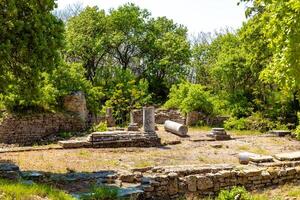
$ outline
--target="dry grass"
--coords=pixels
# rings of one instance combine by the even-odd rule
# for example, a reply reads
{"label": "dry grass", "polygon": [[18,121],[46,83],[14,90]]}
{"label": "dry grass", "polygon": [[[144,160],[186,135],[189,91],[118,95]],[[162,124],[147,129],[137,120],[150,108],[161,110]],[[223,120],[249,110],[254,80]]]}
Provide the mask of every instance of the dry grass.
{"label": "dry grass", "polygon": [[[259,154],[266,154],[270,155],[286,151],[291,151],[300,149],[300,143],[296,141],[285,138],[272,138],[257,136],[245,136],[239,139],[227,141],[209,142],[194,142],[189,139],[194,138],[199,138],[204,137],[209,132],[197,129],[191,129],[189,133],[190,138],[183,138],[164,132],[160,126],[160,130],[158,133],[162,140],[180,140],[181,144],[167,146],[160,148],[129,148],[107,149],[56,149],[36,151],[12,153],[5,153],[1,154],[1,159],[13,161],[20,166],[22,170],[38,170],[54,172],[66,172],[70,169],[76,171],[95,171],[109,169],[127,169],[137,167],[172,165],[203,164],[218,164],[223,163],[234,164],[238,164],[237,154],[242,151],[247,151]],[[211,147],[211,143],[220,143],[223,147],[218,149]]]}
{"label": "dry grass", "polygon": [[273,188],[268,188],[261,191],[259,191],[253,192],[253,196],[255,200],[290,200],[294,199],[295,200],[299,200],[300,198],[300,185],[298,184],[294,185],[288,184],[281,186],[271,189]]}

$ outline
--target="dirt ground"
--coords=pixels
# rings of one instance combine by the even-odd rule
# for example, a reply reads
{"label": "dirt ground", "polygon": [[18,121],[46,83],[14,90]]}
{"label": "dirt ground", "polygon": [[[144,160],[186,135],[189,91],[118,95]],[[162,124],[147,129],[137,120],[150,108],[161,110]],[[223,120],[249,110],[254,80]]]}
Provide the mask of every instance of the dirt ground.
{"label": "dirt ground", "polygon": [[[167,145],[163,147],[155,148],[137,148],[93,149],[89,148],[83,149],[72,149],[68,150],[58,149],[10,153],[0,153],[1,160],[10,160],[20,166],[21,170],[38,170],[52,172],[58,172],[63,173],[68,171],[87,172],[109,169],[126,169],[151,166],[184,165],[191,164],[217,164],[221,163],[234,164],[238,164],[237,153],[245,151],[259,154],[272,155],[277,153],[295,151],[300,149],[300,142],[294,140],[289,137],[280,138],[278,137],[269,137],[262,135],[255,134],[251,136],[239,133],[229,132],[235,139],[228,141],[202,141],[209,130],[198,129],[194,128],[189,130],[189,137],[185,138],[181,138],[175,135],[163,131],[163,127],[159,126],[158,136],[161,137],[163,143],[181,143],[174,145]],[[215,144],[222,144],[221,148],[211,147]]]}

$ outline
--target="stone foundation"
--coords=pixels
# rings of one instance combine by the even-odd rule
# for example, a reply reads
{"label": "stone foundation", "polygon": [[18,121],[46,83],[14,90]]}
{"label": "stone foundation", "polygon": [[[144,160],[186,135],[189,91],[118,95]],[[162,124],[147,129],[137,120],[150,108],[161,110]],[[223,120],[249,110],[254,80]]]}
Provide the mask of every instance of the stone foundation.
{"label": "stone foundation", "polygon": [[[182,196],[185,197],[194,197],[198,199],[202,197],[215,196],[222,190],[226,190],[236,186],[243,186],[248,190],[260,189],[287,183],[300,183],[300,166],[295,162],[293,167],[259,167],[249,166],[242,168],[238,166],[226,165],[207,165],[199,166],[195,165],[154,167],[150,167],[134,169],[130,171],[102,171],[90,173],[79,173],[53,174],[46,172],[19,172],[18,167],[9,165],[3,165],[4,169],[0,164],[0,174],[2,178],[16,179],[20,176],[26,180],[30,180],[41,183],[45,183],[54,185],[61,189],[74,187],[74,191],[78,192],[83,186],[87,188],[94,184],[107,185],[113,185],[121,188],[127,185],[134,185],[134,190],[138,190],[140,194],[138,199],[145,200],[166,200],[177,199]],[[75,185],[80,185],[79,189]]]}
{"label": "stone foundation", "polygon": [[42,113],[44,114],[21,115],[16,115],[10,114],[3,119],[0,123],[0,143],[4,143],[11,144],[17,143],[23,145],[31,145],[50,135],[55,134],[62,132],[69,132],[67,131],[78,132],[83,131],[86,127],[85,123],[80,116],[74,114],[60,113]]}
{"label": "stone foundation", "polygon": [[223,189],[229,189],[234,186],[244,186],[247,190],[252,190],[285,183],[299,182],[300,174],[300,167],[278,168],[259,168],[249,167],[241,170],[236,168],[213,171],[213,165],[211,168],[211,172],[195,170],[186,168],[184,173],[173,172],[171,171],[164,173],[156,174],[147,176],[147,183],[142,186],[145,192],[144,195],[144,199],[156,199],[158,200],[175,199],[181,196],[196,196],[200,197],[205,196],[212,196],[217,195],[218,192]]}
{"label": "stone foundation", "polygon": [[79,141],[77,140],[61,141],[58,143],[64,148],[109,148],[132,147],[154,147],[161,146],[161,142],[159,138],[155,135],[144,134],[140,132],[136,131],[114,131],[112,132],[97,132],[93,133],[88,136],[87,140],[83,140]]}

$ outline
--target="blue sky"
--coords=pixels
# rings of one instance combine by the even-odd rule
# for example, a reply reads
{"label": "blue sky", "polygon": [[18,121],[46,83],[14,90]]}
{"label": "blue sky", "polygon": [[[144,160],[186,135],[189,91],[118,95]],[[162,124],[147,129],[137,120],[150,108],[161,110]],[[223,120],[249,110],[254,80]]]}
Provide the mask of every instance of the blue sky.
{"label": "blue sky", "polygon": [[189,34],[196,34],[200,32],[212,32],[221,28],[231,27],[235,29],[240,27],[245,19],[245,15],[244,13],[245,9],[243,5],[237,6],[238,0],[57,0],[58,6],[59,9],[63,9],[66,5],[75,3],[80,1],[84,6],[89,5],[91,6],[96,5],[100,8],[107,10],[111,8],[115,8],[128,2],[132,2],[141,7],[149,10],[154,17],[161,16],[165,16],[172,19],[177,23],[185,25],[189,30]]}

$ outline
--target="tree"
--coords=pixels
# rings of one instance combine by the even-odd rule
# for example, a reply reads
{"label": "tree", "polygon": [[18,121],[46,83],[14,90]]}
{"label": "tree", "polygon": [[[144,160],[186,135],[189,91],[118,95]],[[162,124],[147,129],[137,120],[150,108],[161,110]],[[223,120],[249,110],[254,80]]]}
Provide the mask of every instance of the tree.
{"label": "tree", "polygon": [[83,4],[81,2],[77,2],[77,3],[67,5],[65,8],[61,9],[55,9],[53,12],[54,15],[63,21],[66,22],[71,18],[75,16],[78,16],[84,9]]}
{"label": "tree", "polygon": [[188,72],[187,67],[189,63],[191,54],[190,49],[190,45],[187,39],[187,29],[181,25],[176,24],[171,20],[170,20],[165,17],[160,17],[156,19],[151,19],[147,25],[147,30],[145,40],[142,47],[144,54],[142,62],[142,67],[143,77],[147,79],[149,83],[149,90],[154,93],[157,101],[161,102],[165,101],[170,88],[171,88],[172,84],[178,83],[181,79],[186,78],[187,72]]}
{"label": "tree", "polygon": [[0,1],[0,72],[0,97],[7,107],[12,110],[46,105],[45,90],[52,88],[46,85],[47,73],[50,73],[56,67],[60,57],[58,50],[62,47],[63,41],[63,23],[50,13],[55,6],[54,0],[48,0],[44,1],[34,0],[29,1],[23,0],[12,0],[8,1]]}
{"label": "tree", "polygon": [[125,4],[117,9],[110,11],[109,22],[111,35],[110,52],[117,64],[121,66],[125,70],[129,68],[133,69],[138,67],[140,58],[142,57],[140,46],[145,40],[144,36],[146,31],[145,25],[149,19],[150,14],[147,10],[141,9],[133,4]]}
{"label": "tree", "polygon": [[272,82],[287,90],[299,89],[300,83],[300,36],[300,2],[297,0],[252,0],[253,6],[248,9],[248,16],[255,18],[256,22],[264,24],[262,28],[262,32],[264,36],[269,42],[268,46],[274,53],[268,66],[261,75],[261,78],[267,82]]}
{"label": "tree", "polygon": [[82,62],[84,67],[86,70],[86,78],[92,82],[93,82],[98,68],[103,65],[104,58],[108,51],[108,46],[107,17],[104,10],[100,10],[96,7],[88,7],[83,11],[79,15],[72,18],[67,22],[66,37],[67,49],[67,60],[71,62]]}

